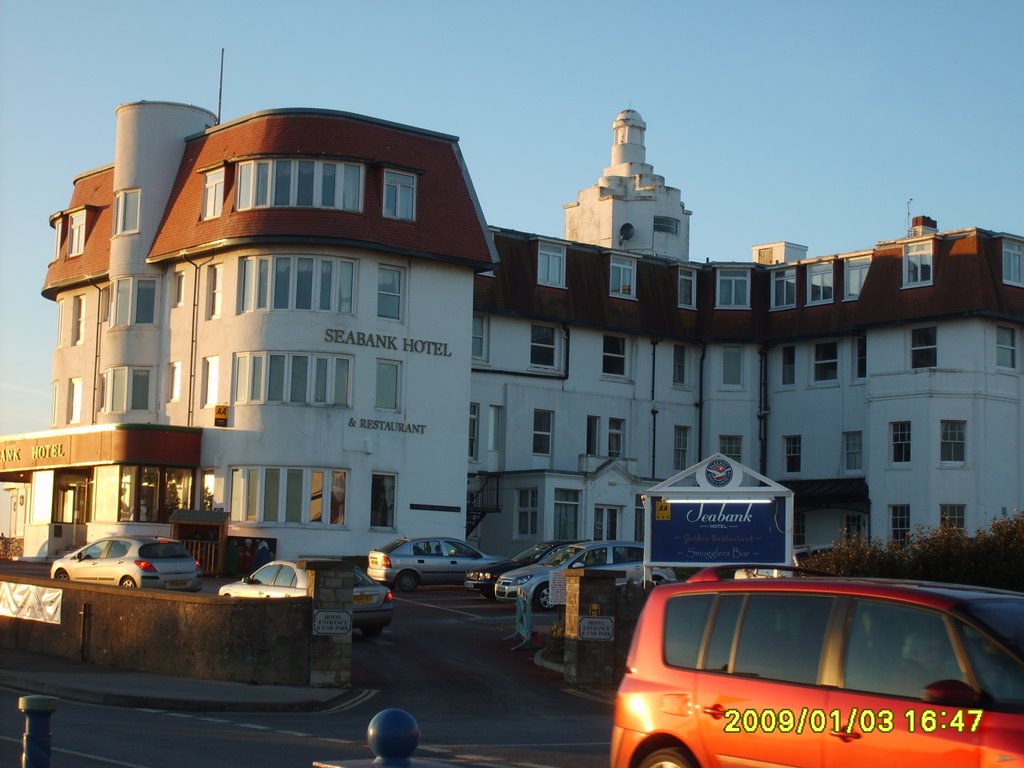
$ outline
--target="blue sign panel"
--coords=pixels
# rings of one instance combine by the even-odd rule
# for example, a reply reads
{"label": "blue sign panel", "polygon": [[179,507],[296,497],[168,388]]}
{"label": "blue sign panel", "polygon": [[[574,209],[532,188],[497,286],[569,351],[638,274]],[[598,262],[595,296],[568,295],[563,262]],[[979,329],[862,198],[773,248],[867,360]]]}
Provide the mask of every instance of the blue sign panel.
{"label": "blue sign panel", "polygon": [[786,500],[783,496],[771,499],[707,501],[668,501],[652,498],[649,510],[649,562],[655,564],[694,565],[762,563],[767,564],[783,564],[787,563]]}

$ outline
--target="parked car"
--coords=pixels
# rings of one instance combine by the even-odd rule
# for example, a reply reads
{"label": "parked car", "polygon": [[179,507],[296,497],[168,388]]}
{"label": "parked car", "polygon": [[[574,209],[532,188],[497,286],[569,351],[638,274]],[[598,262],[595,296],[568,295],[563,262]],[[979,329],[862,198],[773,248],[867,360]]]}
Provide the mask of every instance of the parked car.
{"label": "parked car", "polygon": [[164,537],[123,535],[100,539],[54,561],[51,566],[50,577],[59,581],[71,580],[113,585],[129,588],[150,588],[191,591],[200,591],[202,584],[202,566],[180,541]]}
{"label": "parked car", "polygon": [[567,540],[557,540],[537,543],[530,546],[505,560],[476,569],[467,572],[464,584],[467,590],[479,592],[485,599],[495,600],[495,585],[499,576],[509,571],[536,563],[548,555],[551,551],[573,541]]}
{"label": "parked car", "polygon": [[[594,568],[627,571],[627,576],[622,581],[638,581],[642,579],[644,546],[642,542],[628,541],[584,541],[564,545],[552,551],[548,556],[534,564],[509,571],[499,577],[495,587],[495,595],[500,600],[515,601],[520,590],[536,609],[549,609],[555,607],[550,594],[550,574],[553,569],[563,570],[571,568]],[[660,568],[654,574],[654,581],[673,580],[675,575],[668,569]]]}
{"label": "parked car", "polygon": [[809,575],[797,578],[723,579],[724,568],[709,568],[694,575],[688,582],[657,587],[648,597],[638,621],[617,696],[610,759],[611,768],[702,768],[727,764],[897,768],[924,765],[952,768],[1020,763],[1024,758],[1024,594],[958,585]]}
{"label": "parked car", "polygon": [[413,591],[421,584],[463,584],[467,570],[503,560],[500,556],[487,554],[460,540],[446,537],[426,537],[422,538],[399,538],[369,553],[367,573],[373,579],[402,591]]}
{"label": "parked car", "polygon": [[[268,563],[240,581],[224,585],[219,590],[218,594],[222,596],[245,598],[268,598],[303,597],[308,594],[308,571],[292,561],[279,560]],[[367,637],[376,637],[392,622],[393,610],[393,595],[390,589],[369,578],[363,570],[357,567],[351,568],[354,577],[352,626]]]}

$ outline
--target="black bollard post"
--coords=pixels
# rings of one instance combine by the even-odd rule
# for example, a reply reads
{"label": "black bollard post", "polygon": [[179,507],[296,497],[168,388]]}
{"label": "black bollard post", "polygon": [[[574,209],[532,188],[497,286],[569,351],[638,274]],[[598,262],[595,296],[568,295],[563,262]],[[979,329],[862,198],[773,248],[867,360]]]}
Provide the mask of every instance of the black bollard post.
{"label": "black bollard post", "polygon": [[52,737],[50,727],[51,717],[56,708],[58,700],[56,697],[41,695],[19,697],[19,710],[25,714],[25,730],[23,738],[23,749],[22,768],[51,768],[51,745]]}

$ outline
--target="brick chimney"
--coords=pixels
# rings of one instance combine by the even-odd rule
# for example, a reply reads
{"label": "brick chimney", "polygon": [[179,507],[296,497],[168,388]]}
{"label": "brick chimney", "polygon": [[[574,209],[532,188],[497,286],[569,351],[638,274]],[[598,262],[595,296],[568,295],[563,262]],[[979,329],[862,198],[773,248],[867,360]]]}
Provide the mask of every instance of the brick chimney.
{"label": "brick chimney", "polygon": [[933,234],[937,232],[937,222],[929,216],[915,216],[912,220],[911,236],[920,236],[928,234]]}

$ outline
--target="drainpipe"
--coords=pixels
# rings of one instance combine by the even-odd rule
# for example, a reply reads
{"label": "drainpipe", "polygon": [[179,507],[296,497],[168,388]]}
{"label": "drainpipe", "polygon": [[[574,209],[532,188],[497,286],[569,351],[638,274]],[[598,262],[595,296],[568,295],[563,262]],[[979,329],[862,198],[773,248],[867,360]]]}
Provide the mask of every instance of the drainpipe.
{"label": "drainpipe", "polygon": [[695,407],[697,411],[697,461],[704,459],[703,442],[704,390],[705,376],[705,366],[707,347],[707,341],[702,341],[701,348],[701,352],[699,364],[698,397]]}
{"label": "drainpipe", "polygon": [[200,294],[200,267],[213,261],[213,257],[209,257],[204,261],[198,263],[186,256],[185,260],[194,267],[194,281],[190,338],[189,372],[188,383],[188,402],[186,426],[193,427],[195,406],[194,397],[196,369],[198,322]]}
{"label": "drainpipe", "polygon": [[767,475],[767,427],[770,410],[768,399],[767,347],[763,342],[759,349],[759,401],[758,410],[760,454],[759,463],[759,472],[763,475]]}
{"label": "drainpipe", "polygon": [[656,464],[657,428],[657,416],[659,412],[656,405],[656,349],[661,340],[652,338],[650,341],[651,345],[651,392],[650,396],[651,404],[651,439],[650,472],[651,477],[657,477]]}
{"label": "drainpipe", "polygon": [[90,424],[96,425],[96,413],[102,408],[103,403],[97,403],[97,396],[99,388],[100,374],[101,336],[103,323],[100,312],[102,295],[102,288],[93,280],[89,280],[90,284],[96,289],[97,306],[94,353],[94,362],[92,380],[92,406],[90,410]]}

